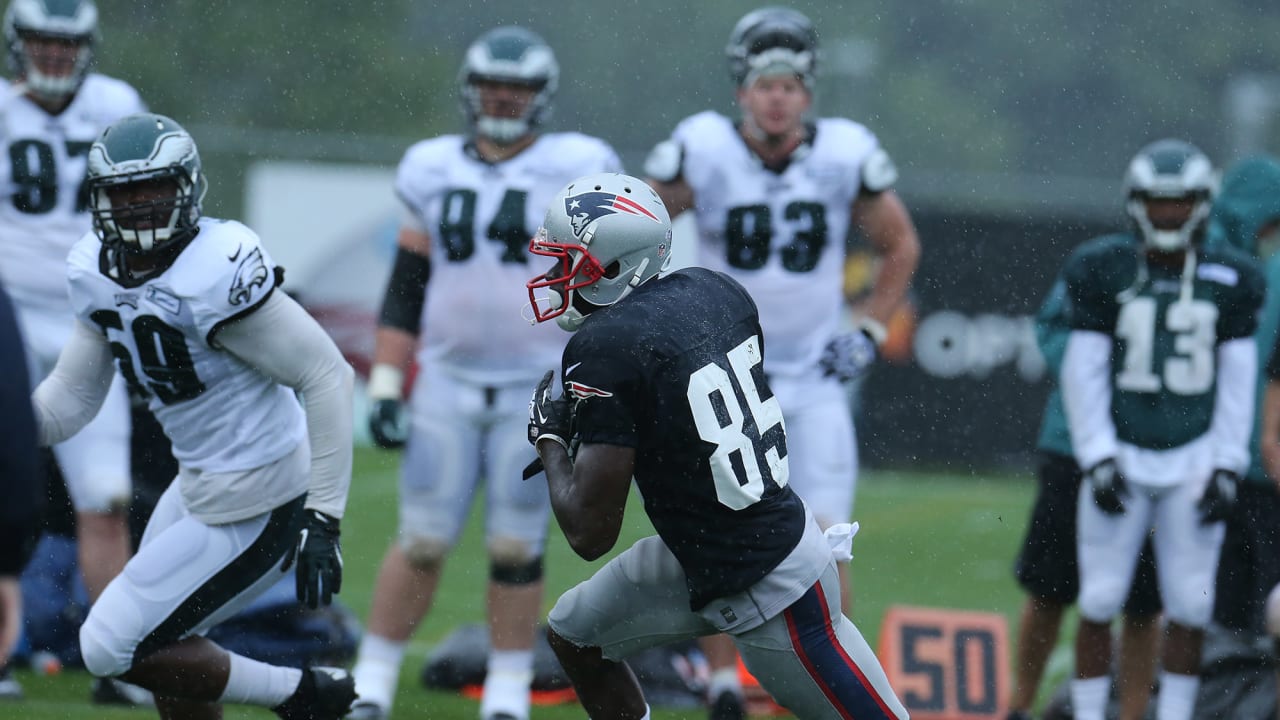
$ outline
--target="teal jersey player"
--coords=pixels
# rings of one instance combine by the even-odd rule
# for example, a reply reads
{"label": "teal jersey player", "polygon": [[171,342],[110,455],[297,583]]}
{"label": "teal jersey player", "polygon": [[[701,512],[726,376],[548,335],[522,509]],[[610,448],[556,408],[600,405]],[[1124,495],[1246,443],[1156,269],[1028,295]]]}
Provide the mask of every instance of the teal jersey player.
{"label": "teal jersey player", "polygon": [[1162,140],[1145,147],[1132,159],[1125,177],[1126,211],[1133,225],[1130,233],[1096,238],[1077,249],[1064,268],[1070,328],[1062,363],[1061,385],[1074,454],[1085,476],[1077,504],[1077,544],[1080,579],[1075,677],[1070,690],[1077,719],[1102,720],[1110,683],[1111,623],[1129,591],[1141,546],[1151,539],[1165,622],[1157,711],[1164,720],[1190,720],[1199,686],[1200,651],[1214,605],[1215,585],[1226,520],[1235,512],[1242,474],[1247,470],[1258,364],[1254,333],[1266,286],[1254,259],[1229,247],[1205,247],[1205,229],[1218,181],[1211,163],[1199,149],[1180,140]]}
{"label": "teal jersey player", "polygon": [[1214,414],[1217,379],[1217,347],[1224,341],[1252,336],[1257,326],[1256,312],[1265,292],[1264,278],[1253,259],[1230,248],[1199,249],[1173,257],[1180,262],[1168,264],[1146,260],[1141,240],[1125,234],[1101,237],[1078,248],[1063,271],[1071,308],[1070,327],[1108,334],[1114,339],[1111,355],[1111,415],[1119,442],[1160,451],[1186,444],[1208,432]]}

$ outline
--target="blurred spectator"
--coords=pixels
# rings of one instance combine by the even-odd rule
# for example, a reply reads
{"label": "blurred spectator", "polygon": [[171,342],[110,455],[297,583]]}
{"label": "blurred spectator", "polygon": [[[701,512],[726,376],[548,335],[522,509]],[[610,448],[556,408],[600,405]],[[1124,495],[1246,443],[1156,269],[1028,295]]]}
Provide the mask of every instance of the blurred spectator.
{"label": "blurred spectator", "polygon": [[[0,203],[0,273],[11,293],[27,344],[32,380],[38,382],[51,372],[61,350],[72,334],[73,313],[67,294],[66,258],[73,244],[91,228],[84,183],[89,146],[112,121],[145,108],[137,91],[126,82],[91,71],[99,42],[98,11],[93,0],[69,0],[59,3],[11,0],[4,16],[4,32],[14,77],[2,83],[6,97],[0,170],[8,184]],[[125,514],[129,498],[128,403],[123,381],[115,382],[98,417],[79,433],[53,448],[77,511],[80,563],[91,600],[95,600],[130,557]]]}
{"label": "blurred spectator", "polygon": [[[1060,388],[1054,387],[1046,403],[1037,447],[1039,486],[1023,545],[1015,566],[1015,576],[1028,595],[1021,612],[1008,720],[1028,720],[1050,654],[1056,644],[1064,611],[1077,600],[1079,589],[1076,537],[1077,501],[1083,476],[1073,454]],[[1117,681],[1120,697],[1120,720],[1137,720],[1143,716],[1150,697],[1159,633],[1160,602],[1150,541],[1144,544],[1135,578],[1125,604]],[[1061,279],[1055,283],[1036,317],[1036,339],[1053,378],[1059,375],[1070,329],[1065,283]]]}
{"label": "blurred spectator", "polygon": [[9,296],[0,285],[0,377],[5,379],[0,384],[0,491],[5,499],[0,505],[0,696],[20,691],[10,678],[7,668],[9,657],[18,639],[23,614],[17,577],[29,558],[38,532],[43,503],[43,492],[37,459],[35,422],[28,392],[29,384],[23,343]]}
{"label": "blurred spectator", "polygon": [[[1214,621],[1228,629],[1258,637],[1265,633],[1263,612],[1266,596],[1280,579],[1280,468],[1280,417],[1269,436],[1262,433],[1267,412],[1256,413],[1251,440],[1251,463],[1241,485],[1237,512],[1228,517],[1217,581]],[[1268,156],[1256,156],[1237,163],[1225,173],[1212,215],[1208,245],[1225,244],[1264,260],[1268,293],[1260,315],[1256,337],[1260,367],[1267,367],[1280,325],[1280,256],[1274,255],[1280,237],[1280,162]],[[1259,373],[1256,390],[1258,404],[1261,408],[1269,373]]]}

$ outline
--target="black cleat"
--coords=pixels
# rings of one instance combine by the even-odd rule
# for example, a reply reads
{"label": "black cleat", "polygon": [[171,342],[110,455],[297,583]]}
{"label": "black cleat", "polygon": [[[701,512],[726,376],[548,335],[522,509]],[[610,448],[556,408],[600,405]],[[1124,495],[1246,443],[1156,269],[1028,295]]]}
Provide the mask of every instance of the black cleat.
{"label": "black cleat", "polygon": [[1006,715],[1006,720],[1032,720],[1031,716],[1027,711],[1012,710]]}
{"label": "black cleat", "polygon": [[709,720],[745,720],[746,714],[743,699],[740,695],[731,691],[724,691],[717,696],[710,706],[708,716]]}
{"label": "black cleat", "polygon": [[345,669],[331,667],[311,667],[302,669],[302,679],[294,693],[283,703],[272,710],[284,720],[341,720],[351,709],[352,704],[357,697],[353,678]]}

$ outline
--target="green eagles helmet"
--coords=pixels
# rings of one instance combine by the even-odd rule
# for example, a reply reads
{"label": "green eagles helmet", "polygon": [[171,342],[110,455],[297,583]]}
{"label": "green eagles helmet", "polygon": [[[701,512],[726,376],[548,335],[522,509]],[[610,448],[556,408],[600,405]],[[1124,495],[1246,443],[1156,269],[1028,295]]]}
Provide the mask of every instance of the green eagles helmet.
{"label": "green eagles helmet", "polygon": [[[94,228],[104,244],[130,254],[149,254],[174,246],[181,247],[196,234],[207,183],[195,143],[191,135],[174,120],[158,114],[142,113],[126,117],[109,126],[91,147],[88,156],[87,186]],[[172,185],[172,192],[158,198],[115,204],[111,198],[129,190],[151,186],[163,189],[166,180]]]}
{"label": "green eagles helmet", "polygon": [[[552,99],[558,86],[559,68],[552,49],[539,35],[522,27],[509,26],[492,29],[481,35],[467,50],[459,75],[463,111],[471,131],[501,144],[509,144],[530,133],[550,116]],[[476,84],[479,80],[525,85],[537,91],[522,117],[491,117],[484,114],[479,90]]]}
{"label": "green eagles helmet", "polygon": [[[4,29],[9,55],[10,69],[34,95],[55,101],[73,95],[84,81],[92,62],[98,33],[98,11],[93,0],[11,0],[4,17]],[[65,72],[52,73],[38,67],[26,42],[33,37],[73,42],[78,47],[74,59],[64,68]]]}
{"label": "green eagles helmet", "polygon": [[805,86],[812,92],[817,61],[818,37],[816,29],[807,16],[790,8],[773,6],[760,8],[745,15],[734,27],[726,49],[731,75],[739,88],[750,86],[761,76],[781,73],[793,73],[801,78]]}
{"label": "green eagles helmet", "polygon": [[[1127,213],[1135,224],[1138,233],[1148,247],[1161,252],[1178,251],[1201,239],[1205,231],[1213,197],[1217,188],[1217,175],[1208,157],[1194,145],[1178,139],[1163,139],[1143,147],[1130,162],[1124,180]],[[1150,220],[1145,203],[1146,199],[1183,199],[1194,200],[1193,210],[1185,223],[1177,229],[1158,229]]]}
{"label": "green eagles helmet", "polygon": [[616,304],[638,286],[658,275],[669,263],[671,256],[672,230],[669,215],[661,199],[643,180],[622,174],[602,173],[579,178],[562,189],[551,202],[542,227],[530,241],[530,253],[556,259],[556,265],[548,272],[529,281],[527,286],[536,323],[555,318],[562,329],[575,331],[595,308]]}

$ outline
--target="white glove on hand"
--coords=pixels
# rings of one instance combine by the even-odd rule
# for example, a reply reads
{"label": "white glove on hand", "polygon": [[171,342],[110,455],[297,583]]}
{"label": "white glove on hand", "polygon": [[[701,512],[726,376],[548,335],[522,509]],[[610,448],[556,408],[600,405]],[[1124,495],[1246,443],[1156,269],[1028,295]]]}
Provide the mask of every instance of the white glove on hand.
{"label": "white glove on hand", "polygon": [[878,356],[878,348],[876,342],[866,330],[858,330],[853,332],[836,335],[827,345],[819,361],[825,377],[834,377],[843,383],[856,379],[865,373],[874,363]]}

